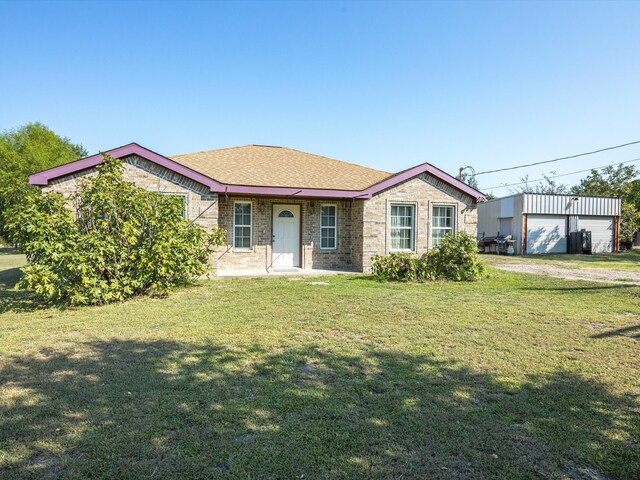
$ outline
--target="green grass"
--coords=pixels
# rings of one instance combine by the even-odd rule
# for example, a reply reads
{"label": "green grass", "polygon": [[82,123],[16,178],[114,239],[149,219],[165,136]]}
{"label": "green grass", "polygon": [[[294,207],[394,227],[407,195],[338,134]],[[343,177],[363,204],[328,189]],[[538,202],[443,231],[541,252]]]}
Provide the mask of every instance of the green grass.
{"label": "green grass", "polygon": [[19,304],[23,303],[31,308],[33,303],[24,292],[16,292],[14,288],[20,277],[20,267],[26,263],[25,257],[16,253],[14,249],[4,247],[0,247],[0,315],[6,310],[19,310]]}
{"label": "green grass", "polygon": [[537,263],[543,263],[559,267],[583,269],[607,269],[640,273],[640,247],[636,247],[632,250],[614,254],[577,255],[563,254],[536,255],[520,256],[506,256],[488,255],[481,257],[491,263],[510,261],[519,261]]}
{"label": "green grass", "polygon": [[[165,299],[139,299],[111,306],[62,310],[43,307],[22,294],[4,289],[0,317],[0,478],[497,478],[640,478],[639,368],[640,362],[640,288],[562,280],[490,270],[490,278],[478,283],[382,284],[363,276],[322,277],[328,285],[312,285],[310,279],[277,279],[210,281],[179,291]],[[4,269],[13,263],[4,257]]]}

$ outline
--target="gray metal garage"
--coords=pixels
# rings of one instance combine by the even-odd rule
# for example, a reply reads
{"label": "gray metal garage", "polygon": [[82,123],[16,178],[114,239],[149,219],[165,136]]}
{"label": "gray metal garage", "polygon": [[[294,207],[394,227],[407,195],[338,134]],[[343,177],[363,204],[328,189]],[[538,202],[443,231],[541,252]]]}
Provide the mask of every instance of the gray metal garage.
{"label": "gray metal garage", "polygon": [[596,197],[563,195],[529,194],[524,193],[480,203],[478,207],[478,236],[503,238],[510,235],[514,241],[513,245],[517,254],[535,254],[566,253],[570,251],[570,232],[590,231],[590,253],[609,253],[614,251],[618,242],[619,221],[621,208],[621,199],[614,197]]}

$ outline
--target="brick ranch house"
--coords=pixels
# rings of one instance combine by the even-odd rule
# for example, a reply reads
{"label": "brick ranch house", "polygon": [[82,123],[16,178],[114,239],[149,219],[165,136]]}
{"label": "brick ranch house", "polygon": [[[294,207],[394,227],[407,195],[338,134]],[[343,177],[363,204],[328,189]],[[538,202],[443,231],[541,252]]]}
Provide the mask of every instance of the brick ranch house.
{"label": "brick ranch house", "polygon": [[[133,143],[105,152],[123,161],[125,178],[146,189],[184,198],[185,216],[206,228],[221,227],[227,231],[226,245],[217,250],[214,262],[219,271],[229,270],[330,269],[366,272],[370,270],[372,255],[403,251],[420,254],[432,248],[445,233],[465,231],[475,236],[477,223],[477,202],[483,198],[480,192],[427,163],[393,174],[283,147],[252,145],[166,157]],[[76,190],[78,179],[96,174],[95,166],[103,160],[98,154],[31,175],[29,182],[45,190],[69,195]]]}

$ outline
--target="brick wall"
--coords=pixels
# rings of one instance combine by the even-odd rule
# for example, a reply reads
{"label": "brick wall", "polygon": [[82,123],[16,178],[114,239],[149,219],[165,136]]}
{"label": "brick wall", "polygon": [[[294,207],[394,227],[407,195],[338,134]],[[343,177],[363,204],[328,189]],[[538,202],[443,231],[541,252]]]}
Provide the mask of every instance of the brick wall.
{"label": "brick wall", "polygon": [[[184,196],[186,200],[186,216],[208,229],[220,226],[227,231],[226,245],[220,247],[214,256],[214,263],[219,270],[266,269],[271,265],[272,215],[274,203],[300,205],[302,227],[301,267],[307,269],[338,269],[370,272],[372,255],[388,253],[390,249],[390,204],[395,203],[407,203],[415,206],[415,253],[420,254],[431,249],[431,212],[434,205],[453,205],[456,210],[456,231],[466,231],[475,235],[477,223],[476,208],[471,198],[428,174],[424,174],[380,193],[369,200],[344,200],[328,201],[287,198],[243,198],[212,194],[207,187],[137,156],[123,158],[125,178],[148,190]],[[234,201],[240,200],[252,202],[252,247],[247,251],[235,251],[232,246]],[[337,213],[337,248],[333,250],[320,250],[320,206],[325,203],[335,205]],[[74,193],[81,179],[96,176],[96,169],[90,169],[51,182],[43,191],[57,191],[67,195]]]}
{"label": "brick wall", "polygon": [[352,203],[351,210],[351,223],[352,227],[351,232],[351,243],[352,253],[351,251],[353,269],[359,272],[363,271],[363,235],[364,231],[363,227],[364,215],[364,205],[369,201],[363,200],[356,200]]}
{"label": "brick wall", "polygon": [[475,236],[477,228],[477,213],[475,205],[470,197],[462,193],[443,182],[427,174],[423,174],[418,177],[409,180],[376,195],[371,199],[363,203],[363,241],[362,266],[359,270],[369,272],[371,267],[371,257],[376,254],[385,254],[391,252],[390,231],[390,204],[409,204],[414,205],[415,217],[414,250],[416,254],[421,254],[432,248],[431,231],[431,219],[433,205],[455,206],[456,218],[455,232],[465,231]]}
{"label": "brick wall", "polygon": [[[352,238],[353,224],[352,211],[355,201],[327,201],[300,199],[277,198],[225,197],[220,195],[218,224],[227,231],[226,245],[219,249],[217,262],[219,270],[266,269],[271,266],[272,250],[272,220],[274,204],[287,204],[300,205],[302,226],[301,230],[301,267],[307,269],[338,269],[351,270],[355,268],[352,256]],[[238,201],[247,201],[252,203],[252,244],[249,250],[234,250],[233,245],[233,218],[234,204]],[[320,216],[321,208],[324,204],[336,206],[337,220],[337,244],[335,250],[320,250]]]}
{"label": "brick wall", "polygon": [[[187,218],[208,229],[217,227],[218,211],[217,202],[218,196],[210,192],[208,188],[181,175],[146,160],[136,155],[123,158],[124,176],[125,180],[133,182],[137,185],[150,191],[183,196],[186,202],[186,214]],[[76,192],[80,181],[97,175],[97,170],[93,168],[57,179],[51,181],[50,185],[43,187],[43,191],[52,191],[59,192],[68,197]]]}

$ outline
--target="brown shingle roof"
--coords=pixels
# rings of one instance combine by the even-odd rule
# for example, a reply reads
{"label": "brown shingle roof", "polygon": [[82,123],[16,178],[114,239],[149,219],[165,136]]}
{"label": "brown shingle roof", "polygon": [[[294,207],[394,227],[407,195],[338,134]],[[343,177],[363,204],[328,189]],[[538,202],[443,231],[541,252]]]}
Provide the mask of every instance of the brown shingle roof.
{"label": "brown shingle roof", "polygon": [[178,155],[169,157],[173,160],[222,183],[233,185],[241,185],[346,190],[360,191],[389,177],[389,173],[284,147],[252,145],[238,147],[228,148]]}

